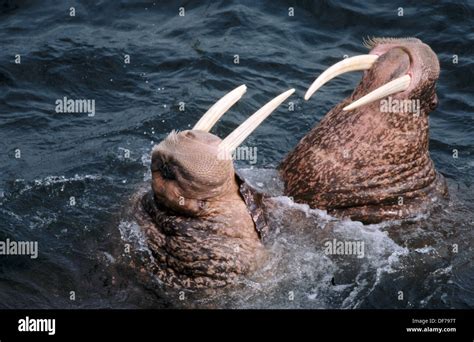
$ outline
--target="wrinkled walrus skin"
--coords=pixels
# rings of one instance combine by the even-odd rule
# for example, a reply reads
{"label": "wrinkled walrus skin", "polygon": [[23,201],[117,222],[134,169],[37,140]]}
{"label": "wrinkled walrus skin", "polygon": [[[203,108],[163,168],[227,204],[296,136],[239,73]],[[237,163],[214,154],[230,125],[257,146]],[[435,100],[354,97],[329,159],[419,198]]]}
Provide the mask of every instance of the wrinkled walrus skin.
{"label": "wrinkled walrus skin", "polygon": [[[428,150],[429,134],[428,114],[438,106],[435,86],[439,73],[439,62],[431,48],[417,39],[381,39],[373,40],[369,54],[379,55],[378,59],[364,74],[362,80],[351,95],[333,108],[326,115],[298,144],[295,149],[288,154],[278,168],[284,181],[286,194],[293,197],[296,202],[309,204],[312,208],[326,209],[332,215],[349,218],[367,223],[375,223],[387,220],[408,218],[429,210],[430,204],[438,198],[448,194],[444,179],[435,169]],[[381,86],[407,73],[412,76],[408,90],[390,95],[394,100],[420,100],[420,114],[382,112],[380,99],[352,110],[344,111],[344,107]]]}

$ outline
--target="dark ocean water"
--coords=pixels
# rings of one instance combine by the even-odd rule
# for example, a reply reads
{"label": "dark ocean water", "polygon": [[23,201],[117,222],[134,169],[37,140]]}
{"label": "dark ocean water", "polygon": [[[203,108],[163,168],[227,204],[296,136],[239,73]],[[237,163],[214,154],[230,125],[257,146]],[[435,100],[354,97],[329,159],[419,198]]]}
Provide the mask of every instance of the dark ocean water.
{"label": "dark ocean water", "polygon": [[[21,256],[0,256],[0,308],[16,308],[231,307],[336,308],[474,308],[474,195],[473,190],[474,144],[474,3],[465,1],[386,2],[374,1],[263,1],[156,2],[108,1],[10,1],[0,1],[0,239],[39,241],[39,259]],[[271,116],[245,143],[259,148],[256,169],[245,171],[251,181],[268,174],[324,114],[348,94],[361,78],[358,72],[331,81],[306,103],[302,97],[315,76],[344,56],[367,53],[361,39],[368,36],[418,37],[431,46],[440,59],[441,73],[438,84],[439,107],[430,116],[430,150],[437,169],[447,178],[452,199],[431,215],[409,223],[386,223],[367,227],[353,221],[335,222],[318,211],[311,211],[280,196],[281,211],[274,215],[282,234],[270,248],[276,257],[257,279],[249,279],[243,291],[213,294],[190,294],[183,302],[129,265],[147,262],[142,238],[126,213],[130,197],[149,182],[149,154],[154,143],[161,141],[172,129],[187,130],[224,93],[245,82],[248,93],[212,130],[222,138],[269,99],[290,87],[295,87],[295,112],[281,111]],[[365,240],[367,248],[365,259],[330,259],[317,248],[317,235],[307,230],[322,223],[336,236]],[[55,113],[55,101],[65,96],[72,99],[95,99],[95,114],[92,118],[85,113]],[[251,167],[246,161],[236,161],[238,169]],[[179,111],[179,101],[187,103],[185,112]],[[123,252],[130,242],[133,256]],[[185,17],[178,16],[180,6],[185,8]],[[130,64],[123,63],[125,54],[130,55]],[[288,7],[294,7],[294,16],[288,16]],[[75,7],[75,16],[70,17],[70,7]],[[15,56],[20,54],[21,64],[15,63]],[[398,17],[399,7],[403,7],[404,15]],[[235,55],[239,55],[240,64],[234,64]],[[290,220],[297,214],[305,219]],[[458,158],[453,158],[453,150],[458,150]]]}

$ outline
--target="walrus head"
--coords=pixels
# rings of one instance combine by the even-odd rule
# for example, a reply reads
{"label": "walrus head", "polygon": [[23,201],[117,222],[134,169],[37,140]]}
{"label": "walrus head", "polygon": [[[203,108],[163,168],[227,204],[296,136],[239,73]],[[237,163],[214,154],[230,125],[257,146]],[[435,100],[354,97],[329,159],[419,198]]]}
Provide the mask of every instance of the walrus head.
{"label": "walrus head", "polygon": [[378,222],[382,220],[404,218],[419,212],[429,197],[442,187],[440,177],[435,170],[428,151],[428,114],[438,106],[435,86],[440,70],[437,57],[428,45],[415,38],[396,39],[392,38],[376,38],[368,41],[366,45],[371,49],[369,54],[348,58],[330,67],[317,78],[307,91],[305,99],[309,99],[317,89],[336,76],[350,71],[363,70],[364,74],[361,81],[350,96],[336,106],[301,140],[296,148],[285,158],[280,167],[287,194],[294,197],[295,201],[306,203],[313,207],[325,209],[336,215],[346,216],[366,222]]}
{"label": "walrus head", "polygon": [[264,253],[252,211],[247,205],[240,191],[240,185],[234,170],[231,154],[275,109],[293,93],[295,89],[290,89],[273,99],[251,116],[223,140],[209,132],[218,119],[245,93],[247,87],[243,85],[230,92],[209,109],[192,129],[177,133],[173,131],[159,144],[153,148],[151,165],[153,196],[144,196],[142,201],[143,207],[150,216],[154,224],[144,224],[148,242],[157,262],[156,273],[162,281],[175,287],[197,288],[222,286],[233,282],[236,276],[247,273],[255,268]]}
{"label": "walrus head", "polygon": [[170,209],[180,214],[189,216],[204,217],[212,214],[215,209],[214,203],[221,202],[236,196],[236,181],[231,154],[263,121],[270,114],[285,100],[293,93],[294,89],[286,91],[268,103],[244,122],[227,137],[223,140],[209,132],[215,123],[243,94],[246,90],[245,84],[228,94],[213,106],[199,121],[192,130],[187,130],[179,133],[172,131],[167,138],[153,149],[151,166],[152,176],[152,188],[157,199]]}
{"label": "walrus head", "polygon": [[171,132],[168,137],[153,149],[151,166],[152,176],[152,188],[156,198],[168,208],[182,215],[201,217],[209,215],[212,208],[211,203],[235,196],[235,181],[233,164],[231,160],[226,158],[220,158],[219,145],[223,142],[220,138],[210,133],[198,130],[188,130],[179,133]]}

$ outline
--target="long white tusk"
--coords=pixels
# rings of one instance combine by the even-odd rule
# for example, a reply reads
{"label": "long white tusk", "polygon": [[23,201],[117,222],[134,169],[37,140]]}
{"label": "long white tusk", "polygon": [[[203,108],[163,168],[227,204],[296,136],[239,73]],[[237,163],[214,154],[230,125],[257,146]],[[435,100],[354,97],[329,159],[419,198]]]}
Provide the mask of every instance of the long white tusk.
{"label": "long white tusk", "polygon": [[251,116],[247,119],[238,127],[231,133],[220,143],[219,148],[222,151],[229,153],[236,149],[273,111],[291,95],[294,93],[295,89],[291,89],[281,94],[266,104]]}
{"label": "long white tusk", "polygon": [[247,89],[246,85],[241,85],[227,94],[214,104],[200,119],[193,128],[193,130],[199,130],[209,132],[222,115],[243,96]]}
{"label": "long white tusk", "polygon": [[410,86],[411,79],[410,75],[405,75],[387,83],[352,103],[342,109],[345,111],[352,110],[359,107],[390,95],[399,92],[404,91]]}
{"label": "long white tusk", "polygon": [[333,65],[324,71],[311,85],[307,91],[304,97],[305,100],[308,100],[319,88],[330,80],[344,73],[353,71],[366,70],[370,69],[377,59],[378,59],[378,55],[371,55],[361,55],[347,58]]}

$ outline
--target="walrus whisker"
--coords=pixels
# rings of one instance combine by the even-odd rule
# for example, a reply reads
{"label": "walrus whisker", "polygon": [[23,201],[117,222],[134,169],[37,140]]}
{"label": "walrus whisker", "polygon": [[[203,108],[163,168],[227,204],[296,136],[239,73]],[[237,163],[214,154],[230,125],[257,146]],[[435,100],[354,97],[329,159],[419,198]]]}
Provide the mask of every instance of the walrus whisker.
{"label": "walrus whisker", "polygon": [[364,105],[398,92],[405,91],[409,87],[411,80],[411,75],[405,75],[387,83],[355,101],[342,109],[346,111],[352,110]]}
{"label": "walrus whisker", "polygon": [[246,85],[241,85],[227,94],[215,103],[200,119],[193,128],[193,130],[199,130],[209,132],[215,124],[228,110],[232,106],[243,96],[247,89]]}
{"label": "walrus whisker", "polygon": [[230,153],[238,147],[270,114],[282,103],[290,96],[294,93],[295,89],[290,89],[276,97],[267,103],[251,116],[247,119],[238,127],[231,133],[220,143],[219,148],[223,153]]}
{"label": "walrus whisker", "polygon": [[332,79],[344,73],[353,71],[366,70],[370,69],[375,62],[379,57],[376,55],[365,54],[367,55],[360,55],[348,58],[345,59],[333,65],[324,71],[311,85],[307,91],[304,97],[305,100],[308,100],[319,88]]}

